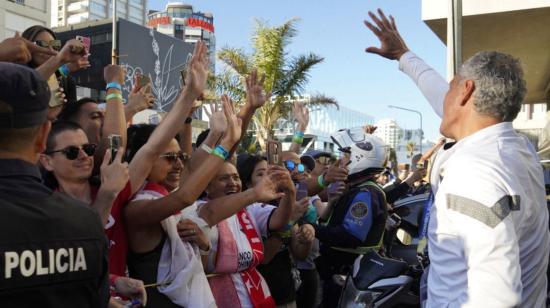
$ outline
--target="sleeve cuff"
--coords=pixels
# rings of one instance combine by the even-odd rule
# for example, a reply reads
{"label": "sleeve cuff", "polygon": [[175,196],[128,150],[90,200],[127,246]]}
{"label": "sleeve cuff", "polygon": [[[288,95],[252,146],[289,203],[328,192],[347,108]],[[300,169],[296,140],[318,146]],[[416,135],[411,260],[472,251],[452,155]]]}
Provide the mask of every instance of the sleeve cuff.
{"label": "sleeve cuff", "polygon": [[411,58],[416,57],[416,55],[411,51],[409,50],[406,52],[400,57],[399,62],[399,69],[402,71],[404,71],[406,66]]}

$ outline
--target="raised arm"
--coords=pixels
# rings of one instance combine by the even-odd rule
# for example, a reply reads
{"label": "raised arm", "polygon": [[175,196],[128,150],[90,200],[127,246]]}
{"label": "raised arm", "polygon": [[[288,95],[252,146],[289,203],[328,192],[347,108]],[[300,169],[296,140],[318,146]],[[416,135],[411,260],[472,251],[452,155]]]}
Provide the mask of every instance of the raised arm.
{"label": "raised arm", "polygon": [[[238,114],[239,117],[242,121],[243,125],[243,129],[240,140],[245,135],[249,124],[254,114],[257,109],[262,107],[269,98],[270,94],[265,94],[264,87],[265,75],[262,75],[258,80],[258,74],[256,69],[251,71],[250,75],[246,77],[246,103],[240,110]],[[238,143],[232,150],[231,148],[231,153],[233,153],[237,150]]]}
{"label": "raised arm", "polygon": [[[126,220],[135,225],[151,225],[156,224],[168,217],[180,211],[184,208],[194,203],[205,189],[225,160],[214,154],[210,154],[197,168],[183,177],[177,190],[165,197],[154,200],[132,202],[125,208]],[[241,121],[237,117],[232,106],[224,101],[224,112],[227,118],[228,128],[219,145],[225,149],[229,149],[238,142],[241,129]]]}
{"label": "raised arm", "polygon": [[47,80],[50,76],[54,74],[59,67],[65,64],[72,62],[76,62],[87,55],[86,51],[82,43],[75,39],[70,39],[72,40],[67,41],[59,53],[54,56],[50,57],[47,61],[37,68],[37,71]]}
{"label": "raised arm", "polygon": [[449,88],[448,84],[443,77],[421,59],[411,52],[409,50],[397,29],[394,18],[390,15],[388,19],[379,8],[377,17],[373,12],[368,12],[373,23],[365,20],[365,25],[375,34],[380,41],[382,47],[368,47],[365,52],[376,54],[391,60],[399,60],[399,68],[413,80],[422,93],[430,103],[435,112],[441,117],[443,112],[443,104],[444,98]]}
{"label": "raised arm", "polygon": [[217,224],[221,221],[235,214],[240,210],[256,202],[268,202],[284,196],[283,193],[278,193],[276,183],[274,183],[271,177],[265,177],[258,185],[243,192],[235,194],[231,194],[223,197],[212,200],[201,206],[199,210],[199,216],[205,220],[211,227]]}
{"label": "raised arm", "polygon": [[[33,54],[42,54],[52,56],[56,56],[57,52],[48,48],[41,47],[32,43],[24,38],[20,36],[19,32],[16,32],[15,36],[4,40],[0,44],[0,62],[10,62],[25,65],[31,61]],[[47,79],[48,75],[45,79]]]}
{"label": "raised arm", "polygon": [[206,55],[206,45],[200,41],[195,47],[194,53],[189,65],[187,77],[187,85],[179,96],[170,111],[153,132],[149,138],[146,144],[141,147],[130,163],[130,179],[133,193],[139,189],[151,171],[154,162],[175,136],[184,124],[184,120],[189,113],[195,100],[202,92],[206,84],[206,79],[208,75],[208,59]]}
{"label": "raised arm", "polygon": [[292,180],[289,172],[282,167],[278,166],[270,166],[268,173],[272,178],[278,182],[279,190],[283,191],[284,195],[281,199],[278,207],[274,211],[269,221],[269,230],[274,231],[281,231],[288,223],[292,214],[292,210],[295,205],[296,195],[296,189]]}
{"label": "raised arm", "polygon": [[290,145],[289,151],[294,152],[300,155],[300,151],[303,141],[304,132],[307,128],[309,121],[309,109],[303,104],[295,101],[293,108],[293,115],[298,125],[295,133],[293,137],[291,147]]}

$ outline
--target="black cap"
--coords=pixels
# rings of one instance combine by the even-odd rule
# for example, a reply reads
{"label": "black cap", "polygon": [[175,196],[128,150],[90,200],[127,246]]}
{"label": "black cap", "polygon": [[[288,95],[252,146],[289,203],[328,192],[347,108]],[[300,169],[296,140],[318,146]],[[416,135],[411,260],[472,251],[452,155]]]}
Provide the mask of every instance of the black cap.
{"label": "black cap", "polygon": [[320,150],[309,150],[304,154],[312,157],[315,159],[319,158],[319,157],[323,156],[331,158],[332,156],[332,154],[328,152]]}
{"label": "black cap", "polygon": [[50,90],[46,81],[40,75],[37,71],[28,67],[16,64],[4,62],[0,62],[0,103],[7,104],[6,108],[0,108],[0,128],[24,128],[33,127],[44,123],[47,119],[48,104],[50,99]]}
{"label": "black cap", "polygon": [[300,159],[301,163],[308,169],[311,171],[315,168],[315,161],[313,157],[308,155],[304,155],[300,157]]}

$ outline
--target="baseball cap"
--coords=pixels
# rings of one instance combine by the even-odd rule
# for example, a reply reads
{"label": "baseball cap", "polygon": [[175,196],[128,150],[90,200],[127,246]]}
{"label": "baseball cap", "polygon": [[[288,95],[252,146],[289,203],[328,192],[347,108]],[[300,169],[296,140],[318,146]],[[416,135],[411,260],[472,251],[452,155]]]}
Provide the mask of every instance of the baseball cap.
{"label": "baseball cap", "polygon": [[311,171],[312,170],[315,168],[315,161],[312,156],[306,155],[304,155],[300,157],[300,159],[301,163],[308,169]]}
{"label": "baseball cap", "polygon": [[332,157],[332,154],[328,152],[320,150],[309,150],[304,154],[312,157],[315,159],[316,159],[322,156],[331,157]]}
{"label": "baseball cap", "polygon": [[0,101],[6,107],[0,109],[0,128],[15,128],[15,129],[32,127],[44,123],[47,119],[48,104],[50,99],[50,90],[46,80],[43,79],[37,71],[28,67],[12,63],[0,62]]}

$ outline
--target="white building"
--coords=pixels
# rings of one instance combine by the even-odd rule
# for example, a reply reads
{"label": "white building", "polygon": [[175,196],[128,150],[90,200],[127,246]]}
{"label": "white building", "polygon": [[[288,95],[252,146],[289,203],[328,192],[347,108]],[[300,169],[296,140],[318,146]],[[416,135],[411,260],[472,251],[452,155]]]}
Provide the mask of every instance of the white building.
{"label": "white building", "polygon": [[168,35],[181,39],[189,43],[195,43],[200,40],[206,43],[209,50],[211,69],[214,73],[215,69],[215,63],[216,43],[214,31],[214,19],[212,13],[206,12],[194,11],[193,6],[179,2],[172,2],[167,4],[164,11],[149,11],[147,26],[153,28],[159,32]]}
{"label": "white building", "polygon": [[390,147],[395,149],[397,146],[401,137],[401,129],[397,123],[394,119],[380,119],[376,124],[377,128],[374,134],[383,140]]}
{"label": "white building", "polygon": [[[52,12],[51,21],[52,27],[59,27],[81,23],[82,22],[98,20],[112,17],[112,0],[52,0]],[[116,0],[117,13],[117,17],[122,18],[141,25],[145,25],[146,21],[146,5],[147,0]]]}
{"label": "white building", "polygon": [[0,40],[14,36],[16,31],[22,32],[27,28],[35,25],[50,26],[50,15],[51,9],[50,4],[50,0],[0,0]]}

